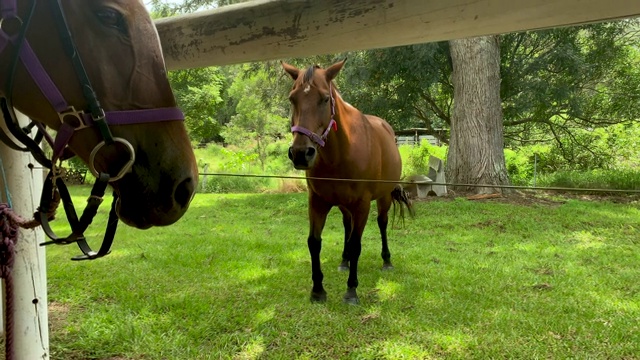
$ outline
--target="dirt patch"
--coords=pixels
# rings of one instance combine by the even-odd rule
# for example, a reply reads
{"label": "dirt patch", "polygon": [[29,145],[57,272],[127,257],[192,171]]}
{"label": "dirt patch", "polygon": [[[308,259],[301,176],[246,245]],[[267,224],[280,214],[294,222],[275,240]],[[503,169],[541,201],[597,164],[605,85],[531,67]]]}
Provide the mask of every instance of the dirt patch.
{"label": "dirt patch", "polygon": [[48,312],[50,331],[64,329],[65,327],[70,308],[68,305],[57,302],[50,302],[48,306]]}

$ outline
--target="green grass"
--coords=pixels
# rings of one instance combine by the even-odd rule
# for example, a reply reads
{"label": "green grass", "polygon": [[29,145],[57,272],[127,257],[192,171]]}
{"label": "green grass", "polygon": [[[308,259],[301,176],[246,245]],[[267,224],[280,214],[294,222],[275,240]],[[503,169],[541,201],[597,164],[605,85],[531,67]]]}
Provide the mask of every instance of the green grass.
{"label": "green grass", "polygon": [[636,190],[640,190],[640,170],[621,169],[623,170],[594,170],[586,172],[584,171],[566,171],[543,175],[538,179],[537,186],[558,187],[583,188],[588,189],[613,189]]}
{"label": "green grass", "polygon": [[[52,359],[531,359],[638,359],[640,354],[640,205],[569,200],[564,203],[520,205],[495,201],[439,200],[416,203],[417,218],[406,221],[405,228],[390,231],[390,245],[395,271],[381,272],[380,244],[373,210],[365,233],[360,265],[360,306],[343,305],[341,299],[346,287],[346,274],[337,272],[342,242],[341,218],[337,209],[331,212],[324,233],[322,260],[329,300],[324,304],[310,304],[311,274],[307,248],[306,193],[233,195],[198,194],[186,216],[173,226],[142,231],[121,225],[110,256],[91,262],[72,262],[68,259],[78,252],[73,246],[55,246],[47,248]],[[101,218],[90,228],[89,236],[99,235],[105,223]],[[80,205],[88,188],[73,188]]]}

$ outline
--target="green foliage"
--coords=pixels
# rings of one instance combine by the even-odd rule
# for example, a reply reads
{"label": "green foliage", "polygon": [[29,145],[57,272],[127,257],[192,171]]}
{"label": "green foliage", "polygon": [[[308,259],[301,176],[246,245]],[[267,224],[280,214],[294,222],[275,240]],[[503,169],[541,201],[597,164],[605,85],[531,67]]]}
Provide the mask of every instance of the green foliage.
{"label": "green foliage", "polygon": [[575,27],[505,35],[501,37],[502,66],[501,73],[502,81],[501,92],[505,122],[506,145],[518,146],[532,141],[553,142],[565,165],[581,164],[585,167],[600,167],[608,162],[603,153],[592,150],[593,135],[586,133],[618,123],[628,123],[640,118],[640,110],[637,92],[640,82],[639,60],[632,56],[632,49],[639,44],[637,37],[630,36],[634,22],[621,21]]}
{"label": "green foliage", "polygon": [[150,4],[153,10],[152,11],[155,17],[167,17],[179,14],[188,13],[215,8],[236,3],[244,2],[249,0],[184,0],[179,2],[166,0],[151,0]]}
{"label": "green foliage", "polygon": [[[543,143],[555,146],[554,161],[558,168],[580,166],[584,168],[604,166],[611,162],[603,148],[591,149],[595,137],[587,133],[616,124],[629,124],[640,119],[640,99],[637,91],[640,87],[640,39],[637,35],[638,19],[614,22],[502,35],[500,39],[501,51],[501,94],[507,147],[515,148],[533,143]],[[416,127],[426,128],[433,135],[447,143],[447,133],[438,129],[449,129],[453,92],[451,81],[451,66],[448,44],[443,42],[358,52],[350,58],[350,65],[345,68],[343,82],[350,84],[341,88],[344,96],[366,112],[375,114],[387,119],[397,129]]]}
{"label": "green foliage", "polygon": [[223,193],[227,194],[234,193],[259,193],[264,191],[269,185],[269,180],[265,179],[248,177],[226,176],[215,176],[208,178],[206,184],[201,188],[200,192],[205,193]]}
{"label": "green foliage", "polygon": [[[631,124],[618,124],[603,128],[588,130],[577,129],[573,136],[583,142],[588,143],[587,147],[577,147],[575,142],[567,142],[561,148],[560,143],[540,144],[519,147],[515,150],[505,149],[506,161],[510,178],[514,184],[532,184],[534,164],[535,163],[538,174],[550,175],[556,172],[572,172],[589,173],[593,170],[600,170],[604,173],[614,173],[621,170],[637,170],[640,165],[640,147],[638,143],[640,136],[640,122]],[[537,161],[533,158],[537,154]]]}
{"label": "green foliage", "polygon": [[583,171],[561,171],[548,174],[543,174],[538,177],[537,186],[548,187],[560,187],[590,189],[609,189],[632,190],[640,190],[640,170],[628,170],[608,171],[599,170]]}
{"label": "green foliage", "polygon": [[229,96],[236,101],[236,113],[231,117],[231,121],[227,124],[222,133],[227,143],[240,147],[248,149],[255,154],[261,165],[262,171],[266,169],[267,158],[269,154],[268,145],[288,134],[288,120],[283,114],[281,103],[278,99],[274,99],[269,94],[273,93],[270,75],[265,71],[255,71],[243,76],[238,76],[229,89]]}
{"label": "green foliage", "polygon": [[448,128],[453,90],[449,80],[451,69],[447,42],[440,42],[359,52],[351,56],[343,72],[344,82],[349,85],[340,88],[346,98],[364,112],[374,114],[385,119],[397,129],[403,129],[413,127],[424,127],[430,130],[432,135],[439,136],[434,129]]}
{"label": "green foliage", "polygon": [[169,79],[178,103],[185,114],[185,122],[192,140],[205,143],[215,140],[219,140],[219,134],[221,130],[221,125],[216,119],[216,114],[223,102],[221,92],[224,86],[225,80],[219,69],[211,67],[198,69],[181,70],[169,72]]}
{"label": "green foliage", "polygon": [[270,174],[287,174],[295,172],[292,162],[288,159],[288,149],[290,145],[290,141],[286,140],[280,140],[267,145],[267,152],[269,161],[266,164],[265,171]]}
{"label": "green foliage", "polygon": [[76,170],[87,171],[89,170],[88,165],[85,164],[79,157],[75,156],[67,160],[67,166],[72,169]]}
{"label": "green foliage", "polygon": [[404,177],[412,175],[429,175],[429,161],[431,155],[442,160],[445,165],[446,163],[446,155],[448,150],[448,146],[436,146],[432,145],[426,141],[422,141],[419,146],[407,145],[401,145],[399,149],[403,163],[403,169],[402,173]]}
{"label": "green foliage", "polygon": [[[501,92],[505,130],[506,160],[511,181],[517,184],[528,184],[532,182],[534,153],[538,156],[537,172],[544,174],[559,171],[587,171],[591,169],[626,169],[640,166],[639,140],[640,98],[640,52],[639,21],[635,19],[565,28],[500,35],[501,67]],[[258,167],[268,173],[287,173],[293,170],[285,157],[289,131],[286,96],[291,80],[284,75],[278,61],[271,61],[223,67],[173,72],[169,75],[180,106],[184,109],[191,138],[197,142],[216,141],[240,148],[248,154],[257,154]],[[301,68],[314,64],[325,66],[346,57],[347,65],[336,80],[344,98],[364,112],[384,117],[397,129],[421,126],[447,144],[453,99],[452,70],[448,42],[433,43],[285,60]],[[171,2],[153,0],[152,4],[157,13],[165,16],[229,4],[238,1],[194,0]],[[405,172],[425,172],[430,149],[419,148],[405,152]]]}
{"label": "green foliage", "polygon": [[[323,235],[322,261],[328,301],[320,305],[309,304],[311,277],[307,242],[307,194],[267,195],[231,195],[197,194],[184,218],[172,226],[139,230],[124,226],[118,228],[111,255],[87,264],[68,260],[78,251],[67,245],[46,248],[51,348],[52,359],[506,359],[635,359],[640,353],[639,263],[640,213],[637,203],[568,201],[527,205],[488,201],[441,201],[415,202],[418,216],[388,233],[395,270],[382,272],[375,210],[368,219],[359,266],[359,307],[342,304],[348,274],[337,272],[343,241],[342,217],[337,208],[330,213]],[[108,207],[103,207],[87,233],[91,239],[98,238],[106,223]],[[71,188],[76,204],[82,204],[89,194],[89,187]],[[64,222],[54,221],[54,232],[67,233]]]}
{"label": "green foliage", "polygon": [[505,149],[504,152],[508,176],[512,185],[529,185],[533,177],[534,167],[529,154],[522,150],[518,152],[509,149]]}
{"label": "green foliage", "polygon": [[206,147],[195,151],[200,171],[206,173],[200,177],[200,186],[197,192],[204,193],[255,193],[262,192],[271,185],[270,179],[238,176],[210,175],[206,174],[234,174],[242,175],[261,174],[260,167],[255,153],[248,153],[241,150],[234,151],[215,144],[211,144]]}

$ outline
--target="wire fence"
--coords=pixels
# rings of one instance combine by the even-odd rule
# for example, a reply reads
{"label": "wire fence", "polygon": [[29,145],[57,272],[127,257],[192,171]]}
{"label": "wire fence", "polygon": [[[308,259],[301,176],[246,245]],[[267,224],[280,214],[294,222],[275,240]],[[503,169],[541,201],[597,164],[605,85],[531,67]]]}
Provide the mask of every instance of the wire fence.
{"label": "wire fence", "polygon": [[312,177],[289,175],[244,174],[208,172],[198,173],[202,176],[221,176],[236,177],[259,178],[287,179],[306,180],[317,180],[343,182],[364,182],[369,183],[373,182],[380,183],[392,183],[404,185],[441,185],[455,187],[473,187],[484,188],[511,189],[533,191],[555,191],[578,192],[605,193],[636,194],[640,194],[640,189],[612,189],[590,188],[549,187],[537,187],[513,185],[472,184],[464,183],[456,183],[425,181],[385,180],[361,179],[346,179],[338,178]]}

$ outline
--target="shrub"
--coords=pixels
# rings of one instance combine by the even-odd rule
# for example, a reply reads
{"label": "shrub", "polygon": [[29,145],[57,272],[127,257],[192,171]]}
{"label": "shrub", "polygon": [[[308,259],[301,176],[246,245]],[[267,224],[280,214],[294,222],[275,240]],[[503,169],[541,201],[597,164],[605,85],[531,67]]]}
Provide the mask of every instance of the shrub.
{"label": "shrub", "polygon": [[634,190],[640,190],[640,171],[636,170],[620,170],[616,171],[606,170],[593,170],[589,171],[561,171],[540,176],[537,185],[543,187],[561,187],[572,188],[595,189],[611,189]]}
{"label": "shrub", "polygon": [[446,163],[446,156],[448,148],[445,146],[434,146],[423,140],[419,146],[407,145],[402,145],[398,147],[403,161],[403,177],[404,177],[416,174],[423,174],[425,175],[429,173],[429,160],[430,156],[438,157]]}
{"label": "shrub", "polygon": [[[209,144],[205,149],[195,149],[200,171],[204,170],[205,165],[208,165],[207,173],[240,174],[244,174],[248,175],[253,174],[260,169],[257,159],[257,154],[248,154],[242,151],[235,151],[217,144]],[[263,191],[269,184],[269,179],[237,176],[213,175],[204,175],[200,177],[199,192],[208,193],[250,193]]]}
{"label": "shrub", "polygon": [[216,176],[207,176],[206,178],[202,177],[200,180],[201,184],[200,188],[200,192],[207,193],[250,193],[263,192],[269,183],[269,179],[262,178],[231,176],[222,176],[218,175]]}

